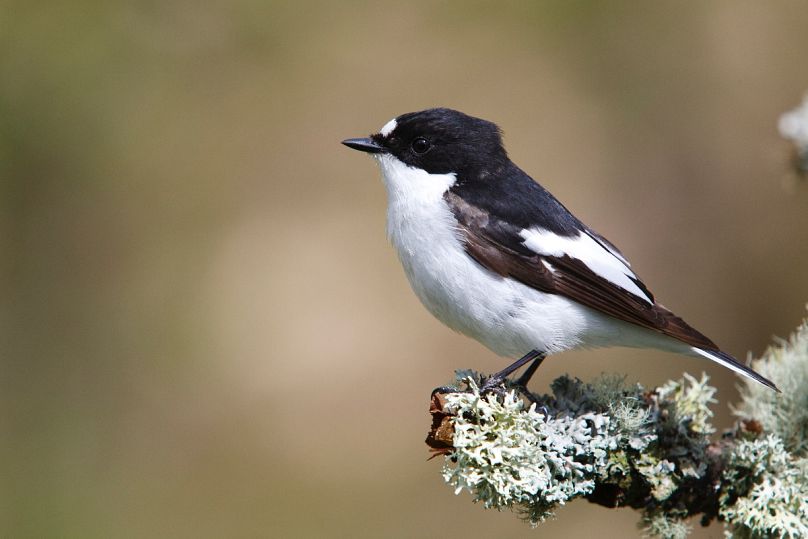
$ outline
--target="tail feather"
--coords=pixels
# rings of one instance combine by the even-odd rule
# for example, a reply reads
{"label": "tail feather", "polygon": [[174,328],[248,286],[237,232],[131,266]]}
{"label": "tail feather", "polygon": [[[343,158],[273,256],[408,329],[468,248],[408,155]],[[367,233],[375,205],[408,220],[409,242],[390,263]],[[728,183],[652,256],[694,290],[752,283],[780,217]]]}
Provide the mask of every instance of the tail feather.
{"label": "tail feather", "polygon": [[744,376],[762,384],[780,393],[780,391],[775,384],[752,369],[738,361],[730,355],[719,350],[707,350],[695,347],[692,347],[692,350],[699,355],[703,356],[724,366]]}

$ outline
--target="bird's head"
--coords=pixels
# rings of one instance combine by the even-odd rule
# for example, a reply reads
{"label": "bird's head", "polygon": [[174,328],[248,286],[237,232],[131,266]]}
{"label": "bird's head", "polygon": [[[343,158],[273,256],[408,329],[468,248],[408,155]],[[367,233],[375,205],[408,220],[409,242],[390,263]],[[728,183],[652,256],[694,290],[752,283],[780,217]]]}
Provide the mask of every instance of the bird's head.
{"label": "bird's head", "polygon": [[446,108],[434,108],[403,114],[391,120],[377,133],[367,138],[348,139],[342,142],[348,147],[380,156],[385,155],[394,158],[407,166],[433,174],[453,174],[461,175],[478,174],[500,166],[509,160],[502,144],[501,131],[494,123],[467,115],[461,112]]}

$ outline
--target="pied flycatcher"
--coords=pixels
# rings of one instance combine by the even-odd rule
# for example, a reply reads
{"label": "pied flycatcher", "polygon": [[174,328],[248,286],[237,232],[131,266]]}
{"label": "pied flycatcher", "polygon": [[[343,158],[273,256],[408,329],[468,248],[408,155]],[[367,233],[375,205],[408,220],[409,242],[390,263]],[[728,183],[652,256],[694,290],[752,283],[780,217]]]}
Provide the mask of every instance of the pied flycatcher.
{"label": "pied flycatcher", "polygon": [[444,107],[399,115],[371,137],[343,140],[345,146],[371,154],[380,166],[388,197],[387,230],[415,294],[432,314],[449,327],[477,340],[498,354],[520,359],[491,378],[494,384],[530,361],[534,362],[517,382],[525,386],[545,355],[576,348],[611,346],[646,347],[709,359],[776,390],[775,384],[741,363],[659,303],[632,269],[624,255],[610,242],[577,219],[557,199],[511,161],[503,147],[500,130],[495,124]]}

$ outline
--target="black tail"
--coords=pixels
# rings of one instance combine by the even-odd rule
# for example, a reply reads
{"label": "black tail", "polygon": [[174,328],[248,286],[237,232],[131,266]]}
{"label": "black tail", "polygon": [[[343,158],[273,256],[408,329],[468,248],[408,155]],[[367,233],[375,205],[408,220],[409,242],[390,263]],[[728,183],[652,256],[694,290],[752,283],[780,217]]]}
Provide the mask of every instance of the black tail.
{"label": "black tail", "polygon": [[736,360],[735,358],[728,354],[719,350],[709,350],[693,347],[695,352],[724,366],[742,375],[758,382],[780,393],[781,391],[777,388],[775,384],[752,369]]}

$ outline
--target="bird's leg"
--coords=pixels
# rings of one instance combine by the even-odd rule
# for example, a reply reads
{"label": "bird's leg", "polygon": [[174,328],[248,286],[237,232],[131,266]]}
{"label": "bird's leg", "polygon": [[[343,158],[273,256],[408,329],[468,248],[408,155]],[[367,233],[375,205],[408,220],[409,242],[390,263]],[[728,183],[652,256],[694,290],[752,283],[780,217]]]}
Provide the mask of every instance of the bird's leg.
{"label": "bird's leg", "polygon": [[546,357],[546,354],[542,353],[536,357],[527,369],[523,373],[514,383],[526,392],[527,392],[527,385],[538,368]]}
{"label": "bird's leg", "polygon": [[528,362],[535,360],[536,361],[517,382],[517,384],[523,381],[526,383],[535,371],[538,366],[544,358],[545,354],[536,350],[532,350],[504,369],[492,375],[485,380],[480,390],[481,393],[492,391],[499,387],[505,379],[508,376]]}

